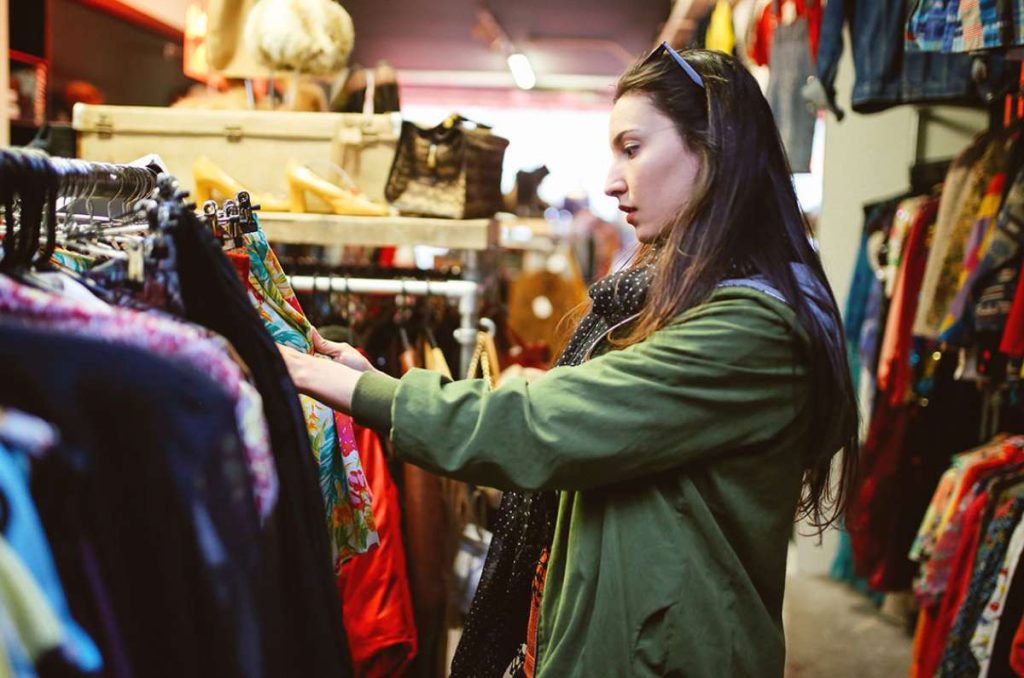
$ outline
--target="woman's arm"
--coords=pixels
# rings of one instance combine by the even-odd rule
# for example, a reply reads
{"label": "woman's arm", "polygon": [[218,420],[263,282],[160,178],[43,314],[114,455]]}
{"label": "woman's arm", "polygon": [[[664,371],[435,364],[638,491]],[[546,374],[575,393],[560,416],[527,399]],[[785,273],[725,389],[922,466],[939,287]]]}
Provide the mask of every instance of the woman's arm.
{"label": "woman's arm", "polygon": [[297,384],[347,412],[355,402],[356,419],[382,430],[389,427],[398,457],[435,472],[475,483],[505,489],[587,489],[648,475],[767,441],[792,424],[805,407],[807,384],[792,312],[778,303],[756,300],[758,292],[735,291],[690,313],[685,321],[668,326],[640,344],[604,355],[579,366],[556,368],[532,384],[513,378],[491,393],[482,380],[451,381],[425,370],[413,370],[400,381],[378,374],[361,375],[339,365],[316,361],[319,374],[298,374]]}
{"label": "woman's arm", "polygon": [[292,348],[278,345],[279,349],[298,391],[315,399],[338,411],[350,413],[352,409],[352,398],[357,382],[364,372],[372,370],[368,362],[365,370],[355,369],[337,358],[328,360],[303,353]]}

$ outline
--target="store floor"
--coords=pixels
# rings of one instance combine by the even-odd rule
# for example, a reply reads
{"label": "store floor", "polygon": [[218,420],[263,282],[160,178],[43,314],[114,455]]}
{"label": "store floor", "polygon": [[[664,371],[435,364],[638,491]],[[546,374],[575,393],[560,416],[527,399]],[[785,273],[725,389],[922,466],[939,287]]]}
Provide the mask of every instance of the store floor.
{"label": "store floor", "polygon": [[912,640],[897,621],[881,613],[862,596],[849,588],[827,578],[790,575],[787,580],[784,614],[787,642],[786,678],[901,678],[909,674]]}

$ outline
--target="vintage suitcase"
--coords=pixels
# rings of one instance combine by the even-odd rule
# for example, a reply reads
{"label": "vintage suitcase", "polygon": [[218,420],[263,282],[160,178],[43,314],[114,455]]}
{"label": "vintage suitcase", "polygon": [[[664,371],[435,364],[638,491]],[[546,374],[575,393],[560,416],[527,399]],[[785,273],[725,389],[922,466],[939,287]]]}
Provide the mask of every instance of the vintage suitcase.
{"label": "vintage suitcase", "polygon": [[[384,189],[394,156],[401,125],[401,115],[396,113],[374,115],[368,114],[205,110],[76,104],[72,124],[78,132],[78,155],[82,159],[110,162],[126,162],[150,153],[158,154],[186,189],[194,192],[193,163],[202,154],[252,192],[287,198],[286,164],[292,158],[331,180],[338,178],[331,166],[341,166],[368,197],[378,202],[384,203]],[[310,195],[311,210],[328,212],[327,205]]]}

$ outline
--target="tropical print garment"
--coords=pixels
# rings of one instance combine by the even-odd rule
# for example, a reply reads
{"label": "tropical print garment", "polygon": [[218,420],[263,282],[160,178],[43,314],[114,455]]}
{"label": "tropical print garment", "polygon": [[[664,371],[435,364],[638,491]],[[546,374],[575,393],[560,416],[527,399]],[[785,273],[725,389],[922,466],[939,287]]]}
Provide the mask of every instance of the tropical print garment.
{"label": "tropical print garment", "polygon": [[[327,524],[333,548],[336,570],[348,558],[368,551],[379,543],[371,506],[372,496],[355,443],[351,419],[343,416],[336,419],[335,412],[312,398],[300,396],[313,451],[319,467],[319,483],[325,504]],[[305,316],[288,279],[262,231],[245,235],[246,250],[250,262],[247,285],[251,299],[276,343],[313,354],[312,341],[313,327]]]}

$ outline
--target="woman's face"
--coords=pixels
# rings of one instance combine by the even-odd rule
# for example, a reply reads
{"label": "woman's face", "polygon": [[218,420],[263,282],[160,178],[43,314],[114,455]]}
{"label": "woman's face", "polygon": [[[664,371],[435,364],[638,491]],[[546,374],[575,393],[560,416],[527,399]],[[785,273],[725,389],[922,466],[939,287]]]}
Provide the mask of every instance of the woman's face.
{"label": "woman's face", "polygon": [[619,209],[626,213],[626,221],[635,228],[639,241],[646,243],[654,242],[672,222],[691,198],[699,168],[699,157],[687,147],[671,118],[659,111],[645,94],[626,94],[616,102],[611,115],[610,136],[613,159],[606,183],[605,192],[619,201]]}

